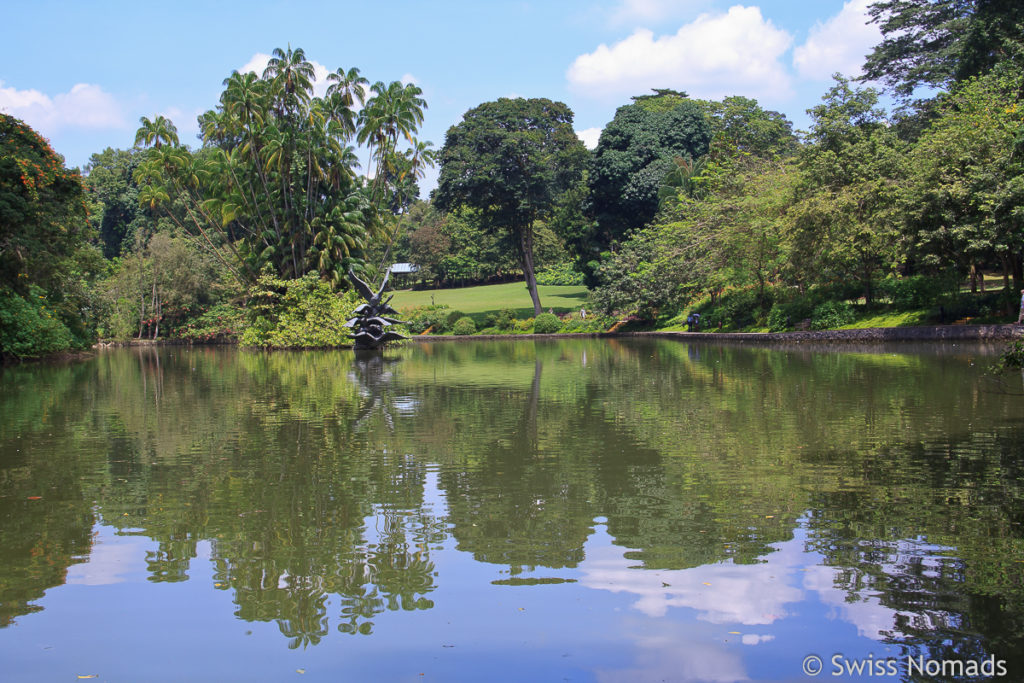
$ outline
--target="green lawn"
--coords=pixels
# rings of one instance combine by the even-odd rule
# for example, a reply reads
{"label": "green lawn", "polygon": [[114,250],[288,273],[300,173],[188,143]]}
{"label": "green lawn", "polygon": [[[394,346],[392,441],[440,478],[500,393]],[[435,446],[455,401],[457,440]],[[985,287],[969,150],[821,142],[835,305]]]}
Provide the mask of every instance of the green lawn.
{"label": "green lawn", "polygon": [[[409,308],[434,304],[447,306],[481,320],[486,313],[499,311],[506,308],[514,310],[518,319],[533,318],[533,309],[528,290],[523,282],[501,284],[452,289],[414,291],[410,290],[397,291],[390,305],[400,311]],[[543,310],[553,309],[557,313],[577,311],[586,306],[587,290],[584,286],[542,286],[538,290]]]}

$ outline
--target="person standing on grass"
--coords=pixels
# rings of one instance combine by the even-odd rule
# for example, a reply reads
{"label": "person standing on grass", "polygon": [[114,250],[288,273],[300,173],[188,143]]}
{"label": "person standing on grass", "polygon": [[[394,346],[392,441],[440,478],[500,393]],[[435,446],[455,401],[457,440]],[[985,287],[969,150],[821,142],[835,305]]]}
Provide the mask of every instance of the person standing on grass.
{"label": "person standing on grass", "polygon": [[1017,324],[1019,325],[1024,324],[1024,288],[1021,291],[1021,301],[1020,312],[1018,318]]}

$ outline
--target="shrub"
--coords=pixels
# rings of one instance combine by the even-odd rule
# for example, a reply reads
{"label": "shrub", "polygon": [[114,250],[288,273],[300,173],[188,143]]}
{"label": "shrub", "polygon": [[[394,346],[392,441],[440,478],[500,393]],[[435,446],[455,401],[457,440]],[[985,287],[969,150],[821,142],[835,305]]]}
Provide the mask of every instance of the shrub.
{"label": "shrub", "polygon": [[528,318],[523,320],[517,320],[514,325],[513,332],[518,333],[529,333],[533,332],[534,326],[534,318]]}
{"label": "shrub", "polygon": [[574,264],[570,261],[566,261],[548,266],[536,272],[536,280],[538,285],[580,285],[584,284],[584,275],[576,270]]}
{"label": "shrub", "polygon": [[506,308],[500,311],[496,317],[494,326],[500,330],[505,331],[509,331],[515,328],[517,321],[514,310]]}
{"label": "shrub", "polygon": [[553,313],[542,313],[534,319],[534,332],[538,334],[552,334],[558,332],[562,327],[561,322]]}
{"label": "shrub", "polygon": [[463,316],[456,321],[452,328],[453,335],[471,335],[477,332],[476,323],[468,316]]}
{"label": "shrub", "polygon": [[0,354],[14,356],[20,358],[31,358],[72,349],[76,346],[72,333],[49,306],[41,289],[33,285],[25,298],[11,291],[0,294]]}
{"label": "shrub", "polygon": [[251,295],[248,324],[241,337],[241,345],[246,346],[285,348],[333,347],[351,344],[349,329],[344,325],[360,301],[357,294],[351,291],[341,295],[335,294],[327,283],[321,280],[316,272],[312,272],[298,279],[284,280],[271,275],[262,275],[250,291]]}
{"label": "shrub", "polygon": [[[702,315],[701,328],[706,329],[716,328],[720,322],[725,327],[738,328],[748,326],[755,323],[761,310],[761,303],[758,290],[753,288],[729,291],[721,295],[713,305],[709,303],[699,307],[697,311]],[[771,293],[766,290],[766,298],[770,298]]]}
{"label": "shrub", "polygon": [[463,312],[456,310],[449,311],[445,317],[445,329],[453,330],[455,323],[466,316]]}
{"label": "shrub", "polygon": [[405,312],[404,316],[407,321],[407,327],[412,334],[421,334],[432,328],[433,333],[441,334],[449,328],[447,322],[449,307],[445,305],[433,305],[414,308]]}
{"label": "shrub", "polygon": [[834,329],[854,322],[856,316],[853,307],[845,301],[826,301],[815,308],[811,316],[811,328],[817,330]]}
{"label": "shrub", "polygon": [[1004,370],[1020,369],[1024,369],[1024,344],[1020,341],[1015,341],[1004,350],[999,360],[1000,368]]}
{"label": "shrub", "polygon": [[[227,303],[222,303],[213,307],[194,318],[188,320],[173,332],[172,337],[200,342],[223,341],[237,339],[245,325],[245,311]],[[271,328],[264,325],[264,334]]]}
{"label": "shrub", "polygon": [[945,295],[955,291],[957,287],[957,281],[948,277],[936,277],[919,275],[900,278],[888,278],[879,283],[877,289],[879,295],[891,299],[892,306],[898,310],[908,310],[926,308],[935,305]]}

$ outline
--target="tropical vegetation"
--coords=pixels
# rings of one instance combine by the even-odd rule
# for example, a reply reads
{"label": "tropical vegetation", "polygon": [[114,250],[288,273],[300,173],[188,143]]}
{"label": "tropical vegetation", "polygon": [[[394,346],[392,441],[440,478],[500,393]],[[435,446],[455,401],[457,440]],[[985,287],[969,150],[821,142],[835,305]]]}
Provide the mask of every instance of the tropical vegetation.
{"label": "tropical vegetation", "polygon": [[[0,117],[0,352],[6,360],[84,348],[98,338],[241,342],[264,347],[342,344],[349,271],[378,282],[391,262],[410,262],[418,268],[391,283],[419,290],[526,282],[529,306],[496,300],[479,311],[457,304],[422,329],[450,330],[467,315],[478,331],[533,331],[543,311],[557,307],[562,331],[629,319],[635,325],[679,330],[690,313],[701,313],[704,328],[759,330],[1014,319],[1024,272],[1024,15],[1017,3],[879,0],[869,9],[884,37],[866,59],[860,81],[837,74],[803,131],[747,96],[705,101],[668,88],[636,96],[618,108],[591,152],[575,137],[571,108],[546,98],[504,98],[473,107],[450,129],[440,150],[417,137],[428,106],[418,85],[396,81],[371,83],[357,68],[339,68],[316,90],[313,67],[301,48],[277,48],[262,73],[231,73],[215,106],[198,117],[200,145],[183,145],[174,122],[163,116],[142,117],[133,148],[97,151],[81,173],[67,167],[39,135],[11,116]],[[571,307],[544,305],[543,285],[586,285],[587,297]],[[430,165],[440,164],[437,189],[423,197],[418,184]],[[431,305],[411,293],[409,318],[430,319]],[[572,321],[566,314],[581,307],[598,314]],[[359,169],[358,147],[367,151],[370,168]],[[884,93],[895,97],[895,109],[881,107]]]}

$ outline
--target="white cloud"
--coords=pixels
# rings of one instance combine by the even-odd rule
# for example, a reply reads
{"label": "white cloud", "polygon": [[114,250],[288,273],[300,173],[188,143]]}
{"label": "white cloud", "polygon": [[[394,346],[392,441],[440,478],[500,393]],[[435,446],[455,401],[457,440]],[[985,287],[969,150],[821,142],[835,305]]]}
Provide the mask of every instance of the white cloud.
{"label": "white cloud", "polygon": [[801,77],[826,81],[835,71],[850,76],[859,76],[865,56],[883,39],[877,24],[869,24],[867,10],[871,0],[848,0],[838,14],[823,23],[819,22],[812,28],[806,42],[794,49],[793,63]]}
{"label": "white cloud", "polygon": [[406,73],[401,77],[400,81],[403,85],[407,85],[411,84],[415,85],[419,85],[419,80],[415,76],[410,73]]}
{"label": "white cloud", "polygon": [[28,125],[45,134],[51,135],[65,128],[85,128],[90,129],[121,128],[127,124],[121,107],[114,97],[97,85],[82,83],[74,85],[68,92],[50,96],[37,90],[19,90],[15,88],[5,88],[0,80],[0,111],[25,121]]}
{"label": "white cloud", "polygon": [[698,619],[716,624],[769,625],[788,615],[787,605],[800,602],[804,591],[787,583],[782,572],[798,561],[801,548],[793,547],[787,552],[772,553],[764,564],[742,565],[725,562],[681,570],[635,571],[635,561],[628,559],[619,547],[610,546],[589,551],[587,562],[582,565],[583,575],[581,582],[585,587],[634,594],[637,598],[632,607],[650,617],[663,617],[670,607],[688,607],[698,611]]}
{"label": "white cloud", "polygon": [[601,131],[600,128],[593,127],[582,130],[575,131],[577,136],[584,144],[587,148],[592,150],[595,149],[598,143]]}
{"label": "white cloud", "polygon": [[653,88],[671,88],[684,90],[693,96],[716,98],[738,93],[758,97],[770,96],[777,100],[790,94],[790,79],[779,59],[791,45],[792,36],[763,17],[759,8],[736,5],[725,14],[703,14],[671,35],[657,36],[650,30],[638,29],[629,37],[611,46],[603,44],[591,53],[579,55],[568,70],[567,77],[574,90],[600,96],[637,94]]}
{"label": "white cloud", "polygon": [[255,53],[250,60],[238,69],[239,73],[252,72],[261,77],[271,57],[269,54],[261,53]]}

